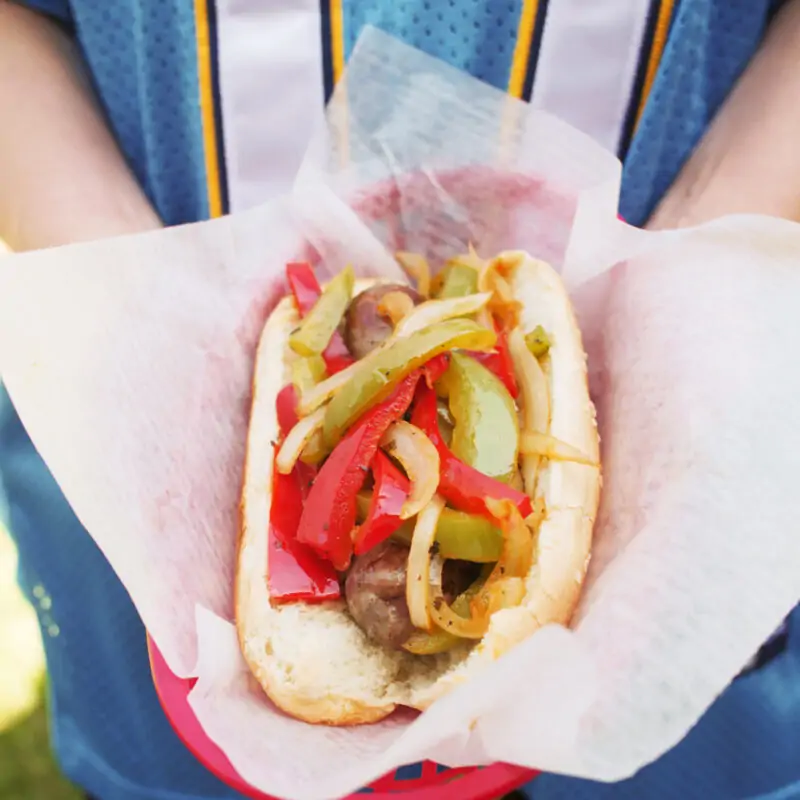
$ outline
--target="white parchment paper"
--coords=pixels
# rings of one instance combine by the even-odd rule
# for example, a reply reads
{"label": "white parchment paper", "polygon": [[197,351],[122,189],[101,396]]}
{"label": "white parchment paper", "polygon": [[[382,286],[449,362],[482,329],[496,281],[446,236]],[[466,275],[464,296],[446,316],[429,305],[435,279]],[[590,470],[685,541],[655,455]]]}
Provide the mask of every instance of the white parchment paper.
{"label": "white parchment paper", "polygon": [[[800,226],[764,218],[736,217],[684,232],[643,233],[615,220],[620,165],[580,133],[370,28],[362,38],[329,109],[327,127],[312,145],[291,199],[207,223],[145,235],[8,257],[0,263],[0,371],[28,432],[81,520],[118,573],[173,671],[199,679],[189,699],[206,731],[253,786],[281,798],[317,800],[342,796],[402,764],[429,758],[452,766],[500,761],[603,780],[625,778],[679,741],[800,598],[800,549],[797,545],[800,388],[794,363],[800,346]],[[470,241],[484,254],[521,246],[559,266],[571,290],[584,334],[603,445],[604,489],[587,587],[573,629],[547,628],[534,635],[469,686],[446,697],[423,715],[399,714],[376,726],[338,730],[304,725],[277,712],[248,678],[230,622],[237,516],[254,349],[261,326],[281,291],[284,263],[313,248],[329,273],[349,261],[366,273],[395,271],[391,253],[398,248],[423,251],[437,259],[463,250]]]}

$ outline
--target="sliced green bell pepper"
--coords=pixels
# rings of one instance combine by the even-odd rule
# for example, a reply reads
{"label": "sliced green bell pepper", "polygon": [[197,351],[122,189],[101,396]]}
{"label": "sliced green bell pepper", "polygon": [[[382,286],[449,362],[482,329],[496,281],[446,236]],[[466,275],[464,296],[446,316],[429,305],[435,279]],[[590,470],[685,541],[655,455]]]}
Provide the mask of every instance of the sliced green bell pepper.
{"label": "sliced green bell pepper", "polygon": [[452,353],[450,360],[450,365],[438,385],[448,398],[450,411],[455,423],[450,448],[456,457],[485,475],[507,482],[511,479],[518,462],[519,440],[519,424],[516,406],[504,384],[488,369],[473,358],[461,353]]}
{"label": "sliced green bell pepper", "polygon": [[351,299],[355,281],[353,269],[348,266],[329,282],[316,302],[303,319],[298,329],[293,332],[289,339],[290,348],[301,356],[317,355],[324,352],[343,317]]}
{"label": "sliced green bell pepper", "polygon": [[530,351],[537,359],[542,357],[548,353],[551,343],[548,335],[542,326],[538,326],[524,337],[527,346]]}
{"label": "sliced green bell pepper", "polygon": [[440,517],[436,533],[435,540],[438,544],[438,552],[444,559],[454,559],[480,563],[494,563],[500,558],[503,542],[503,533],[486,518],[453,509],[445,508]]}
{"label": "sliced green bell pepper", "polygon": [[466,296],[477,292],[478,272],[473,268],[456,262],[452,262],[445,266],[437,279],[438,289],[437,287],[436,298],[443,299]]}
{"label": "sliced green bell pepper", "polygon": [[496,342],[496,334],[468,319],[456,318],[437,323],[417,331],[406,337],[390,340],[388,344],[372,352],[355,364],[353,373],[345,386],[331,399],[324,418],[323,433],[326,446],[332,448],[340,439],[349,426],[373,405],[383,400],[409,374],[439,354],[458,348],[484,351],[492,349]]}
{"label": "sliced green bell pepper", "polygon": [[326,375],[326,367],[324,359],[321,355],[312,355],[308,356],[301,356],[295,359],[291,365],[291,372],[292,382],[302,394],[324,379]]}

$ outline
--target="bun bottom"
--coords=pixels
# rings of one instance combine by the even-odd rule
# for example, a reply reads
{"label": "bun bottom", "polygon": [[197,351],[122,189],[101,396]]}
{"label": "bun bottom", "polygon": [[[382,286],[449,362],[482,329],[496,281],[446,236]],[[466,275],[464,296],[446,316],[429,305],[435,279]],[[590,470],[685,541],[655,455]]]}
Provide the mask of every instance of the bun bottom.
{"label": "bun bottom", "polygon": [[[276,397],[289,378],[287,363],[275,355],[287,352],[287,339],[299,320],[291,298],[285,298],[271,315],[262,332],[255,361],[252,404],[241,504],[241,527],[235,584],[235,614],[240,646],[251,671],[273,703],[290,716],[312,723],[340,726],[370,723],[384,719],[400,705],[422,710],[482,669],[547,623],[568,624],[578,601],[589,558],[600,489],[600,469],[570,462],[542,462],[536,493],[545,502],[546,518],[540,523],[525,599],[520,606],[494,613],[485,638],[440,655],[423,657],[386,649],[370,641],[351,617],[343,600],[318,604],[295,603],[271,605],[266,580],[273,454],[269,443],[278,436]],[[523,253],[503,253],[502,257],[520,261],[509,278],[515,296],[522,303],[521,324],[526,332],[541,324],[551,337],[549,379],[551,402],[550,433],[599,462],[599,447],[594,408],[588,393],[585,354],[572,307],[558,274],[550,266]]]}

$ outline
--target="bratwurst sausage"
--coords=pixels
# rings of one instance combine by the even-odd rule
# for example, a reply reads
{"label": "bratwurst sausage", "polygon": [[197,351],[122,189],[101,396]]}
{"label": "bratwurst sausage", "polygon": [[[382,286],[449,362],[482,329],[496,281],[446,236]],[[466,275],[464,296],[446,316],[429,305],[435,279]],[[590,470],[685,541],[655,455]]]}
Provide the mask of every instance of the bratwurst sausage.
{"label": "bratwurst sausage", "polygon": [[379,313],[378,307],[384,296],[394,292],[402,293],[408,296],[416,306],[423,298],[411,287],[399,284],[379,284],[365,290],[356,296],[350,304],[346,315],[345,342],[352,355],[357,359],[361,359],[377,347],[391,335],[393,328],[391,321]]}
{"label": "bratwurst sausage", "polygon": [[[407,547],[390,539],[355,559],[345,583],[345,595],[349,611],[356,622],[373,641],[392,649],[400,649],[415,630],[411,622],[406,597],[407,566],[409,551]],[[443,572],[443,592],[446,602],[450,603],[476,580],[480,573],[480,565],[462,561],[447,560]]]}
{"label": "bratwurst sausage", "polygon": [[401,648],[415,629],[410,620],[405,594],[408,556],[408,548],[390,540],[386,541],[355,559],[345,583],[345,595],[350,614],[370,639],[393,649]]}

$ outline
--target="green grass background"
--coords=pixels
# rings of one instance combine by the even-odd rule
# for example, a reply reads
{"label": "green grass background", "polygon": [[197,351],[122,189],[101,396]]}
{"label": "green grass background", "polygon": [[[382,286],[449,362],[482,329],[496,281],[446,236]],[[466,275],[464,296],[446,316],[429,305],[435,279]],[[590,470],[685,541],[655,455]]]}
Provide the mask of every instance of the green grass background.
{"label": "green grass background", "polygon": [[0,527],[0,800],[77,800],[83,796],[60,774],[49,747],[46,709],[46,689],[44,659],[36,614],[23,598],[16,584],[16,551],[6,532]]}

